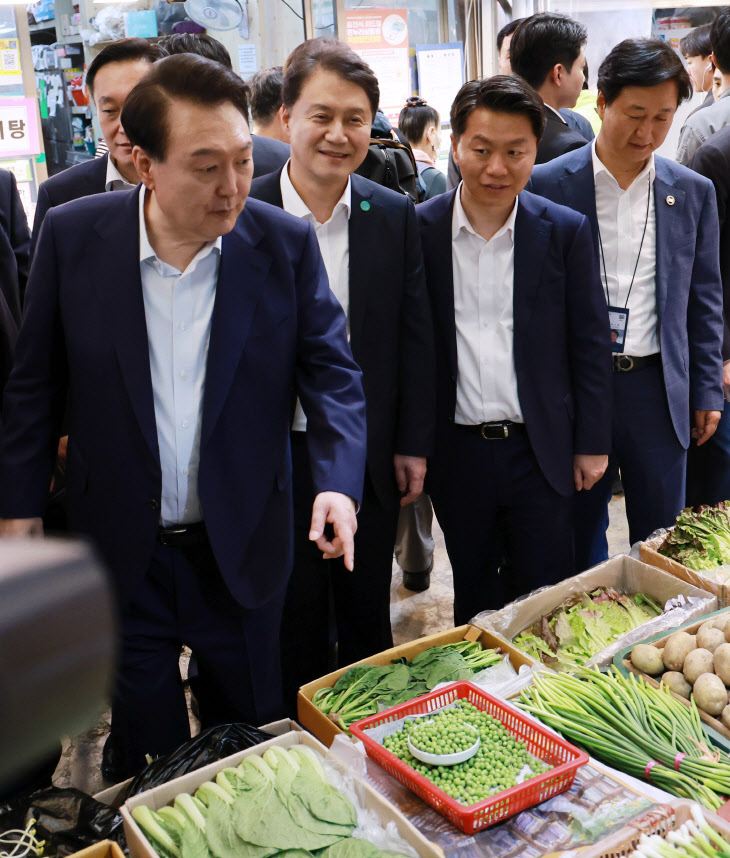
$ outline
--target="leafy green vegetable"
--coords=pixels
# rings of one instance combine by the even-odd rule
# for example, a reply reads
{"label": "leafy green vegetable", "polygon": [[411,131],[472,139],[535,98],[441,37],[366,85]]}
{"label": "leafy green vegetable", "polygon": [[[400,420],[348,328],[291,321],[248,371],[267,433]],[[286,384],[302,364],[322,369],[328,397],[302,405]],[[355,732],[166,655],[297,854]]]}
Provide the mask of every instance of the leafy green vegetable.
{"label": "leafy green vegetable", "polygon": [[668,534],[657,551],[696,571],[708,571],[722,565],[730,564],[730,501],[725,501],[713,506],[700,506],[696,511],[689,507],[683,510],[677,518],[677,524]]}
{"label": "leafy green vegetable", "polygon": [[628,632],[661,613],[662,608],[644,594],[624,595],[612,588],[599,588],[590,593],[572,597],[515,637],[512,643],[535,659],[558,670],[570,670],[583,665],[594,655]]}

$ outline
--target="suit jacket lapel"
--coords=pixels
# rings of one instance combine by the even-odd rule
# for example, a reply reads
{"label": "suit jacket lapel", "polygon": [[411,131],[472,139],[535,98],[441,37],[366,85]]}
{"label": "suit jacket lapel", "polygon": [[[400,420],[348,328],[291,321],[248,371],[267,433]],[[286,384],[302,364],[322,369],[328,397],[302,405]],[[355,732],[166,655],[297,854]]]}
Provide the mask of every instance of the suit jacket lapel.
{"label": "suit jacket lapel", "polygon": [[[685,192],[676,187],[676,177],[668,164],[656,158],[656,174],[654,182],[654,194],[656,225],[656,300],[658,321],[660,326],[667,299],[669,277],[673,267],[672,262],[673,249],[679,243],[684,210]],[[674,203],[670,205],[667,200],[674,198]]]}
{"label": "suit jacket lapel", "polygon": [[203,407],[202,444],[206,442],[215,426],[228,394],[250,332],[255,309],[265,285],[272,262],[271,257],[255,247],[262,237],[261,229],[245,208],[233,231],[224,237],[211,326]]}
{"label": "suit jacket lapel", "polygon": [[117,209],[101,220],[95,229],[104,240],[104,264],[113,275],[106,280],[104,286],[109,328],[112,334],[121,372],[132,407],[143,435],[155,457],[159,462],[159,452],[149,358],[149,349],[139,261],[139,191],[129,193],[124,205],[125,216],[119,219]]}
{"label": "suit jacket lapel", "polygon": [[592,146],[587,146],[580,150],[581,156],[580,161],[584,160],[586,156],[585,149],[590,156],[587,161],[579,166],[574,170],[566,171],[559,181],[563,196],[562,203],[587,217],[591,226],[596,254],[600,254],[599,243],[599,232],[596,208],[595,193],[595,183],[592,160]]}
{"label": "suit jacket lapel", "polygon": [[540,216],[545,206],[539,199],[525,192],[519,196],[519,203],[515,220],[514,257],[513,311],[514,319],[514,351],[516,360],[523,341],[527,337],[532,313],[538,288],[541,280],[541,273],[549,244],[552,225]]}
{"label": "suit jacket lapel", "polygon": [[441,330],[446,346],[451,375],[455,380],[458,369],[454,299],[452,229],[453,207],[457,190],[439,196],[438,202],[430,205],[429,213],[421,230],[425,264],[428,275],[428,284],[436,323]]}
{"label": "suit jacket lapel", "polygon": [[357,354],[361,344],[369,290],[368,282],[374,271],[373,260],[378,258],[377,243],[375,239],[378,214],[371,202],[372,192],[365,182],[360,182],[356,176],[352,176],[351,195],[351,211],[348,226],[349,252],[349,309],[351,344],[353,352]]}

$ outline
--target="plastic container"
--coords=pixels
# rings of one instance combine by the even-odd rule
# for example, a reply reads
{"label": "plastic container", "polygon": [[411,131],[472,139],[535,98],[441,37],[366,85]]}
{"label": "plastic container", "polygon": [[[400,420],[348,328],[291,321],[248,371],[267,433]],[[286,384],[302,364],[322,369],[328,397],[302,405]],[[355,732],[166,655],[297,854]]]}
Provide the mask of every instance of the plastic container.
{"label": "plastic container", "polygon": [[[667,804],[658,806],[644,816],[634,821],[591,847],[580,853],[580,858],[623,858],[630,855],[637,847],[642,834],[666,837],[667,833],[679,827],[691,818],[691,808],[695,802],[685,799],[678,799]],[[730,843],[730,824],[719,816],[703,808],[703,813],[710,826]]]}
{"label": "plastic container", "polygon": [[[487,694],[470,682],[462,681],[379,713],[352,725],[351,732],[354,737],[363,741],[367,754],[385,770],[467,834],[471,834],[517,814],[569,789],[573,783],[577,770],[589,760],[587,754],[504,702]],[[474,805],[466,806],[455,800],[368,735],[368,729],[403,718],[411,714],[425,714],[442,708],[458,699],[464,699],[498,720],[514,736],[524,741],[530,753],[553,766],[551,770],[494,795]]]}

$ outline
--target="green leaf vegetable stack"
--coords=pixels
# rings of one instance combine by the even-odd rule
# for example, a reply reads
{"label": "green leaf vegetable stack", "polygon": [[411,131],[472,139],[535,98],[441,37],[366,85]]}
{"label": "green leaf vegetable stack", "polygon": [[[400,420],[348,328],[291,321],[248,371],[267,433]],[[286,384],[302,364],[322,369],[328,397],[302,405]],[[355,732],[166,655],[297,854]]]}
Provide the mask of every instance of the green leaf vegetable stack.
{"label": "green leaf vegetable stack", "polygon": [[214,781],[202,784],[193,796],[184,793],[177,796],[173,804],[156,812],[144,806],[135,807],[131,814],[161,858],[310,858],[400,858],[393,853],[383,852],[368,841],[352,836],[357,824],[355,807],[328,782],[316,753],[304,745],[295,745],[287,751],[274,745],[262,756],[250,755],[236,768],[223,769]]}
{"label": "green leaf vegetable stack", "polygon": [[695,512],[691,507],[683,510],[677,518],[677,524],[668,534],[658,551],[664,555],[695,571],[709,571],[721,566],[730,564],[730,501],[725,501],[713,506],[700,506]]}

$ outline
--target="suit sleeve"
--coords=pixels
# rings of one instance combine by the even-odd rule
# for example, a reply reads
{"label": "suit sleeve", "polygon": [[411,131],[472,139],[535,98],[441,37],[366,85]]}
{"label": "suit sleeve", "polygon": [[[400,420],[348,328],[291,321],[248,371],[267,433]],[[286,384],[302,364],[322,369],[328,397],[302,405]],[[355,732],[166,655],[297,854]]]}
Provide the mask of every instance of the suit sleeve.
{"label": "suit sleeve", "polygon": [[421,244],[419,238],[414,204],[408,199],[406,210],[405,246],[404,251],[406,272],[400,319],[400,354],[399,407],[394,452],[402,455],[426,457],[433,453],[435,426],[435,363],[432,319],[426,284]]}
{"label": "suit sleeve", "polygon": [[719,233],[717,207],[714,189],[708,183],[699,219],[687,312],[689,355],[690,407],[694,410],[722,410],[724,402],[722,382],[723,300],[722,284],[719,263]]}
{"label": "suit sleeve", "polygon": [[609,322],[589,220],[583,216],[566,255],[568,331],[575,411],[574,454],[597,455],[609,454],[612,445],[611,436],[612,371]]}
{"label": "suit sleeve", "polygon": [[38,241],[41,227],[46,214],[52,206],[44,181],[40,186],[38,193],[31,239],[30,250],[31,259],[35,252],[35,248]]}
{"label": "suit sleeve", "polygon": [[345,314],[330,289],[326,272],[313,227],[309,224],[304,249],[297,266],[296,277],[298,300],[298,329],[296,386],[307,420],[307,440],[315,492],[336,491],[350,496],[359,503],[362,499],[366,453],[366,426],[365,403],[360,370],[353,358],[347,339]]}
{"label": "suit sleeve", "polygon": [[[715,188],[718,213],[720,235],[722,236],[727,227],[728,205],[730,201],[730,164],[724,152],[720,149],[708,143],[700,147],[696,152],[689,163],[689,167],[710,180]],[[723,276],[723,299],[724,311],[722,356],[724,361],[730,360],[730,271],[723,271],[723,264],[721,260],[721,276]],[[730,252],[730,248],[725,248],[724,253]]]}
{"label": "suit sleeve", "polygon": [[15,362],[5,390],[3,409],[4,434],[0,448],[0,517],[11,518],[40,517],[44,513],[65,405],[68,375],[64,335],[60,316],[55,241],[53,224],[49,216],[40,236],[35,262],[29,282],[24,318],[16,345]]}
{"label": "suit sleeve", "polygon": [[11,174],[11,242],[17,265],[18,281],[21,302],[25,292],[28,278],[30,259],[30,234],[26,214],[21,201],[14,175]]}

